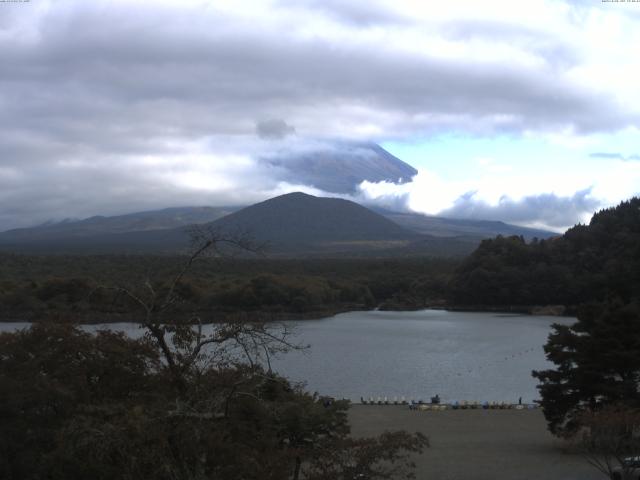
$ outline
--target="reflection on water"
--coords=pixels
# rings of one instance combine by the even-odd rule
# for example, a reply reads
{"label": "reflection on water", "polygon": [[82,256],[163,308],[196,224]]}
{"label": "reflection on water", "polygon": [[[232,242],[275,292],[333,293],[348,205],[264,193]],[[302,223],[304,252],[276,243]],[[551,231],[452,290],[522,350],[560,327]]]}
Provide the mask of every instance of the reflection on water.
{"label": "reflection on water", "polygon": [[[402,397],[425,400],[438,393],[443,401],[467,400],[516,402],[520,396],[527,403],[538,397],[531,371],[548,367],[542,347],[553,323],[571,324],[575,319],[551,317],[425,310],[414,312],[351,312],[320,320],[308,320],[296,322],[295,343],[311,345],[309,349],[280,356],[272,361],[273,369],[295,381],[306,381],[310,390],[337,397],[357,400],[361,397]],[[109,328],[124,331],[133,338],[143,333],[133,324],[111,324]],[[8,331],[23,327],[23,323],[0,324],[0,331]],[[88,329],[104,328],[106,326],[92,326]]]}

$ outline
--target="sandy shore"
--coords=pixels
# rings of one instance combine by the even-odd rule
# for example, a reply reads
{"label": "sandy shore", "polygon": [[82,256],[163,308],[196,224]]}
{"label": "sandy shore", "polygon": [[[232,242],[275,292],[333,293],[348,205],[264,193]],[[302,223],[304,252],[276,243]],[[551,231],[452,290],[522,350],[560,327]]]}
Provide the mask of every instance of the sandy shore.
{"label": "sandy shore", "polygon": [[353,434],[360,436],[376,435],[386,430],[420,431],[430,438],[431,447],[415,459],[418,479],[459,480],[595,480],[605,478],[579,455],[563,453],[563,444],[547,432],[544,418],[540,410],[473,410],[413,411],[405,406],[376,406],[352,405],[349,415]]}

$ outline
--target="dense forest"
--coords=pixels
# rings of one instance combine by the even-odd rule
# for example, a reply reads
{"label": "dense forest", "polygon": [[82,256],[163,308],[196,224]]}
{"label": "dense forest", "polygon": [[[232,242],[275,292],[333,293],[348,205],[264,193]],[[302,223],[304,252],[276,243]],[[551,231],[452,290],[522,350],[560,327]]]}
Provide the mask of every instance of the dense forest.
{"label": "dense forest", "polygon": [[[257,258],[218,259],[202,258],[196,263],[181,283],[181,302],[178,308],[183,312],[195,312],[208,321],[219,321],[241,312],[254,318],[269,319],[316,317],[347,310],[382,308],[410,309],[444,304],[447,283],[457,264],[455,260],[422,258],[414,259],[318,259],[296,260]],[[84,256],[33,256],[8,254],[0,256],[3,268],[0,274],[0,320],[63,319],[67,321],[93,322],[136,320],[128,317],[132,309],[131,301],[110,288],[123,285],[135,289],[148,281],[155,285],[162,285],[185,259],[178,256],[126,256],[122,255]]]}
{"label": "dense forest", "polygon": [[522,237],[500,237],[483,241],[476,251],[458,267],[450,284],[450,300],[455,305],[488,306],[539,305],[562,305],[574,307],[587,302],[604,300],[614,296],[625,302],[640,296],[640,198],[634,198],[613,208],[603,210],[595,214],[588,225],[578,225],[570,229],[562,236],[546,240],[536,240],[526,243]]}

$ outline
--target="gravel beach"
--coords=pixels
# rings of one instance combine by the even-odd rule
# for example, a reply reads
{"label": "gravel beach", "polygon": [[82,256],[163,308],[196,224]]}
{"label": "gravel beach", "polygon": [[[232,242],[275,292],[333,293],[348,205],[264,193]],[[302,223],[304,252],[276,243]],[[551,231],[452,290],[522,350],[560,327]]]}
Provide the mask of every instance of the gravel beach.
{"label": "gravel beach", "polygon": [[374,406],[355,404],[350,409],[349,415],[353,434],[357,436],[375,435],[387,430],[420,431],[430,438],[431,447],[415,459],[418,479],[459,480],[552,480],[595,480],[606,478],[579,455],[563,452],[563,443],[548,433],[543,415],[540,410],[470,410],[414,411],[405,406],[388,405]]}

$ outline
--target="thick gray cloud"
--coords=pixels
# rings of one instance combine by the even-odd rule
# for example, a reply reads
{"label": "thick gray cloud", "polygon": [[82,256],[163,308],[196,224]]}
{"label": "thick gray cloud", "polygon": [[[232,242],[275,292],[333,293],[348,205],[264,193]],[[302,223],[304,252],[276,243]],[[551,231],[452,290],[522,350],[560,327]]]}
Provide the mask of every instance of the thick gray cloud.
{"label": "thick gray cloud", "polygon": [[[579,131],[611,130],[624,126],[637,119],[614,105],[604,93],[593,92],[558,78],[554,69],[530,69],[500,63],[432,57],[372,44],[343,44],[316,37],[296,38],[274,27],[262,27],[211,9],[205,10],[133,6],[95,2],[60,2],[33,20],[34,38],[17,42],[0,52],[0,60],[5,67],[1,82],[3,106],[0,121],[5,128],[105,148],[146,148],[143,140],[156,136],[196,137],[207,134],[253,134],[255,119],[286,118],[303,134],[351,135],[350,126],[365,119],[393,128],[387,134],[422,133],[445,128],[499,130],[574,128]],[[467,23],[458,28],[470,35],[475,31],[491,32],[500,39],[506,26]],[[548,35],[510,26],[510,36],[521,34],[527,39],[540,38],[541,46],[553,43]],[[561,50],[570,48],[559,40],[554,47]],[[355,2],[341,2],[345,8]]]}
{"label": "thick gray cloud", "polygon": [[[43,162],[28,168],[0,167],[0,230],[37,224],[50,220],[60,220],[67,217],[84,218],[98,214],[111,215],[175,206],[212,205],[247,205],[278,193],[276,179],[281,174],[267,165],[254,164],[234,165],[230,162],[226,167],[217,167],[211,176],[205,168],[185,172],[182,164],[173,162],[154,164],[115,157],[108,159],[90,162],[76,161]],[[196,181],[196,188],[185,188],[186,181]]]}
{"label": "thick gray cloud", "polygon": [[[613,131],[638,121],[636,115],[611,100],[609,94],[578,85],[557,73],[580,57],[569,43],[541,31],[478,20],[447,24],[442,36],[511,40],[542,60],[539,66],[485,59],[432,54],[417,48],[403,48],[375,35],[376,29],[413,28],[412,20],[379,3],[365,8],[361,1],[274,2],[267,20],[217,9],[216,2],[188,4],[59,0],[0,5],[0,66],[0,230],[54,218],[77,217],[194,203],[223,204],[248,203],[279,190],[279,175],[256,164],[262,147],[255,134],[280,141],[294,128],[300,137],[373,139],[406,138],[453,130],[480,133],[571,130],[577,132]],[[305,29],[319,14],[338,33],[334,35]],[[208,189],[200,184],[209,178]]]}
{"label": "thick gray cloud", "polygon": [[590,188],[575,193],[573,196],[561,196],[551,193],[523,197],[522,199],[514,200],[508,197],[502,197],[496,206],[474,198],[475,192],[470,192],[458,198],[451,208],[441,212],[441,216],[455,218],[468,218],[473,219],[496,220],[524,225],[543,225],[554,228],[565,228],[579,222],[583,221],[585,217],[591,214],[600,206],[600,202],[590,196],[591,192]]}
{"label": "thick gray cloud", "polygon": [[263,120],[256,123],[256,132],[260,138],[267,139],[282,139],[290,135],[295,134],[295,127],[288,125],[283,119],[266,119],[268,120]]}

